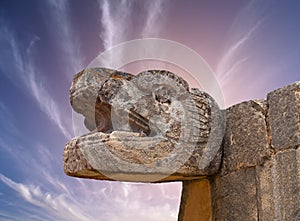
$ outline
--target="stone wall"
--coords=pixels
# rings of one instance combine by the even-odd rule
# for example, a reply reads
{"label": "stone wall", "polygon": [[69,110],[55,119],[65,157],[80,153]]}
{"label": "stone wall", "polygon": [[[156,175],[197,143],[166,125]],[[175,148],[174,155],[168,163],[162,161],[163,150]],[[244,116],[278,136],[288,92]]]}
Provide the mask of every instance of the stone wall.
{"label": "stone wall", "polygon": [[182,199],[179,216],[179,221],[222,220],[235,221],[282,220],[300,220],[300,103],[300,81],[269,93],[267,99],[240,103],[231,107],[226,110],[227,120],[226,132],[223,144],[223,157],[220,171],[217,175],[206,180],[188,181],[183,181]]}

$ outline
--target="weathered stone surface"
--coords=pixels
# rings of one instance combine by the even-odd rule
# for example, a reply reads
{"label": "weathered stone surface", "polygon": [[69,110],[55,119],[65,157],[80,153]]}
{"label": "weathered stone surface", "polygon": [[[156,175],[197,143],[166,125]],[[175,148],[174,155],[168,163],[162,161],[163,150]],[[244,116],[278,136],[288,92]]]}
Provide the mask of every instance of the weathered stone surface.
{"label": "weathered stone surface", "polygon": [[275,220],[274,196],[273,194],[274,188],[272,177],[272,165],[271,161],[268,161],[262,166],[257,167],[256,171],[257,187],[258,213],[259,211],[259,220],[264,220],[268,221]]}
{"label": "weathered stone surface", "polygon": [[[111,176],[118,180],[127,181],[131,181],[148,182],[157,176],[165,175],[167,177],[163,181],[186,180],[199,178],[204,175],[199,174],[198,162],[193,159],[187,162],[175,173],[171,173],[170,166],[164,162],[157,166],[157,160],[168,154],[171,148],[172,148],[167,140],[163,140],[151,149],[145,152],[144,148],[139,149],[135,149],[124,147],[124,142],[129,142],[136,145],[147,145],[154,142],[152,139],[147,137],[140,137],[140,134],[135,134],[137,137],[128,137],[126,141],[118,136],[118,134],[127,132],[114,132],[111,134],[105,134],[100,132],[96,132],[81,137],[75,138],[66,145],[64,153],[64,169],[66,174],[72,176],[105,180],[112,180]],[[91,166],[92,165],[97,165],[101,168],[101,172]],[[131,165],[141,163],[143,166],[134,167]],[[97,160],[97,162],[87,161],[87,158]],[[160,167],[160,174],[157,173],[157,167]],[[103,141],[100,147],[99,139]],[[123,159],[126,162],[118,162]],[[179,157],[174,155],[173,158]],[[90,154],[94,156],[87,156]]]}
{"label": "weathered stone surface", "polygon": [[[225,126],[223,113],[212,98],[207,94],[195,88],[189,89],[188,83],[178,76],[168,71],[146,71],[134,76],[130,74],[101,68],[85,70],[75,76],[70,91],[71,104],[74,110],[85,116],[85,124],[91,133],[75,138],[65,146],[64,161],[66,174],[73,176],[101,179],[113,178],[117,180],[150,182],[155,177],[170,180],[194,179],[213,174],[218,170],[221,160],[221,144]],[[68,155],[75,149],[81,151],[75,160]]]}
{"label": "weathered stone surface", "polygon": [[110,115],[110,106],[97,100],[99,91],[101,88],[102,84],[111,78],[117,79],[118,78],[131,79],[133,75],[126,73],[117,71],[104,68],[93,68],[84,70],[75,75],[70,89],[70,101],[73,109],[77,112],[81,114],[85,117],[85,125],[90,131],[95,130],[98,126],[98,130],[108,130],[111,128]]}
{"label": "weathered stone surface", "polygon": [[213,203],[213,220],[220,221],[233,221],[231,220],[240,221],[246,221],[258,220],[257,200],[256,193],[256,175],[255,168],[244,168],[237,171],[231,173],[224,176],[217,176],[214,181],[214,188],[212,193]]}
{"label": "weathered stone surface", "polygon": [[281,149],[294,148],[300,144],[300,81],[295,83],[287,86],[276,90],[268,94],[267,99],[269,107],[269,114],[270,128],[272,139],[272,145],[276,150]]}
{"label": "weathered stone surface", "polygon": [[225,132],[223,152],[224,151],[222,170],[223,175],[243,168],[252,167],[261,164],[269,157],[267,128],[266,119],[266,104],[262,101],[248,101],[233,106],[227,109],[226,132]]}
{"label": "weathered stone surface", "polygon": [[223,149],[224,153],[223,158],[223,162],[220,174],[216,176],[212,195],[214,220],[300,220],[300,162],[299,137],[300,129],[299,125],[300,115],[299,82],[269,93],[268,97],[268,101],[254,101],[244,102],[229,108],[227,111],[227,123]]}
{"label": "weathered stone surface", "polygon": [[211,193],[211,188],[210,181],[206,179],[202,180],[183,181],[183,186],[181,198],[181,202],[179,214],[178,221],[207,221],[212,219]]}
{"label": "weathered stone surface", "polygon": [[260,220],[299,220],[300,216],[300,149],[291,149],[278,152],[264,167],[259,167],[257,170],[258,189],[259,211]]}

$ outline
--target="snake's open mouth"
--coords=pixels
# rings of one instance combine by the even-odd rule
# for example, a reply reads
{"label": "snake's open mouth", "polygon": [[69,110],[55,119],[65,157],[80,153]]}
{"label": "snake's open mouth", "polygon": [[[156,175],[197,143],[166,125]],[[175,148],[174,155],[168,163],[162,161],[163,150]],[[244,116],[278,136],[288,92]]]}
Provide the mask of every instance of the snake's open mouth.
{"label": "snake's open mouth", "polygon": [[64,157],[65,171],[68,175],[101,179],[109,177],[113,179],[143,181],[154,181],[152,176],[159,176],[159,179],[171,176],[187,176],[199,177],[211,174],[219,167],[212,167],[211,161],[218,161],[220,157],[220,147],[209,146],[209,137],[212,132],[218,134],[221,129],[221,124],[218,130],[214,129],[212,117],[220,112],[214,100],[207,94],[197,89],[190,89],[187,82],[180,77],[170,72],[153,70],[142,72],[136,76],[126,73],[103,68],[95,68],[82,71],[75,76],[70,91],[70,97],[72,108],[85,117],[84,124],[90,133],[75,138],[66,145]]}

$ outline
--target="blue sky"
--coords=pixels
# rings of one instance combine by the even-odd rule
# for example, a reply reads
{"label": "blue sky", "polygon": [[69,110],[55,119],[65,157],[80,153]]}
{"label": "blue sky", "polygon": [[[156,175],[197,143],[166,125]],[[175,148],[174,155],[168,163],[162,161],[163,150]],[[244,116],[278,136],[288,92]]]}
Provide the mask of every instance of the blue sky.
{"label": "blue sky", "polygon": [[69,90],[74,74],[85,68],[98,54],[120,43],[139,38],[154,37],[172,40],[190,47],[203,57],[212,68],[221,87],[227,107],[246,100],[266,97],[267,92],[299,80],[300,58],[300,3],[296,1],[245,1],[236,0],[218,1],[182,1],[178,0],[130,1],[54,0],[34,1],[0,0],[0,174],[0,220],[10,221],[25,220],[69,221],[88,220],[112,221],[117,220],[143,220],[147,221],[164,220],[176,220],[178,211],[181,187],[181,183],[161,184],[141,184],[87,180],[68,177],[63,173],[62,156],[64,146],[74,135],[72,124],[72,112],[69,102]]}

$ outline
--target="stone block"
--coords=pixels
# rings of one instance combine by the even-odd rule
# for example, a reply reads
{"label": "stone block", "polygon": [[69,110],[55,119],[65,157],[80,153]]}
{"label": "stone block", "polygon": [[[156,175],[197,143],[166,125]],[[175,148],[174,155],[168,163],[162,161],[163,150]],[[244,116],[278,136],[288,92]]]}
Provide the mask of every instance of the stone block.
{"label": "stone block", "polygon": [[262,166],[257,167],[257,172],[256,170],[257,178],[256,176],[257,182],[257,192],[258,208],[259,216],[260,220],[271,221],[271,220],[275,220],[274,205],[274,197],[273,193],[274,187],[272,177],[272,163],[273,162],[269,161]]}
{"label": "stone block", "polygon": [[293,148],[300,144],[300,81],[295,83],[287,86],[276,90],[268,94],[267,99],[269,107],[269,116],[270,128],[272,140],[272,145],[276,150],[281,149]]}
{"label": "stone block", "polygon": [[214,182],[213,194],[213,220],[218,221],[254,221],[258,220],[257,200],[256,189],[256,175],[255,168],[247,168],[232,172],[224,176],[217,176]]}
{"label": "stone block", "polygon": [[266,107],[264,101],[248,101],[235,105],[227,110],[226,130],[224,140],[224,145],[223,150],[224,152],[222,170],[223,175],[232,171],[238,170],[242,168],[255,166],[261,164],[265,159],[269,157],[268,150],[268,138],[266,120]]}
{"label": "stone block", "polygon": [[272,160],[262,167],[257,168],[258,191],[259,209],[259,214],[260,220],[300,220],[300,149],[291,149],[276,153]]}

